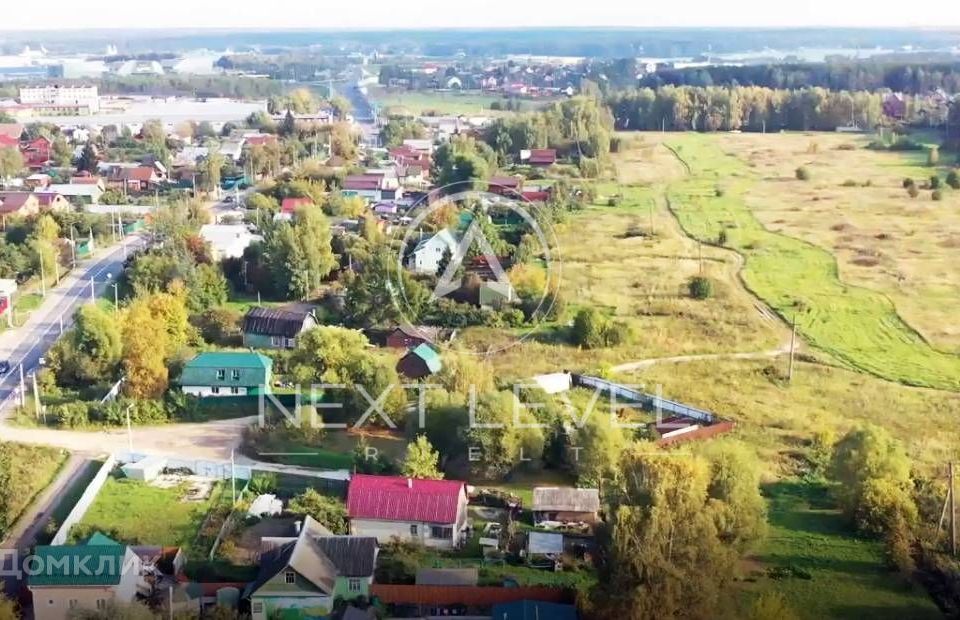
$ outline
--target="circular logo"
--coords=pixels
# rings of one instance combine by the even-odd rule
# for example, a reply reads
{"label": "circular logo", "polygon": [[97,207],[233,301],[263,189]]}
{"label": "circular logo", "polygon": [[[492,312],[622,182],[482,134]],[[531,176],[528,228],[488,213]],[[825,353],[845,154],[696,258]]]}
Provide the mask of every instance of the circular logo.
{"label": "circular logo", "polygon": [[[436,328],[459,328],[465,321],[450,317],[451,304],[462,304],[476,309],[466,324],[476,324],[479,312],[507,316],[512,339],[482,353],[488,355],[515,345],[531,335],[552,314],[560,282],[560,262],[557,241],[548,208],[541,202],[549,197],[550,189],[525,195],[506,183],[489,182],[485,191],[475,189],[471,182],[453,184],[432,190],[410,208],[395,236],[398,240],[395,269],[391,270],[391,296],[401,315],[404,328],[437,345]],[[428,321],[433,330],[421,328]],[[430,296],[423,295],[425,286]]]}

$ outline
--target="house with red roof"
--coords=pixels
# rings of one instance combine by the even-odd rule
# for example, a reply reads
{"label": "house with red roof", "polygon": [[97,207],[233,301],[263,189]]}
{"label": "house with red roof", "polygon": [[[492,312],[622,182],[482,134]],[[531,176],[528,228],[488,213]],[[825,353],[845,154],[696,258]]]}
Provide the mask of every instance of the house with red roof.
{"label": "house with red roof", "polygon": [[489,179],[488,184],[488,191],[503,196],[514,198],[523,191],[523,177],[518,176],[494,176]]}
{"label": "house with red roof", "polygon": [[41,207],[38,195],[30,192],[5,191],[0,193],[0,217],[14,216],[17,217],[26,217],[39,213]]}
{"label": "house with red roof", "polygon": [[414,541],[432,548],[453,548],[462,544],[467,524],[467,505],[466,484],[461,481],[406,478],[402,477],[355,474],[350,481],[347,499],[347,509],[351,535],[376,537],[379,542],[384,543],[396,538],[401,540]]}
{"label": "house with red roof", "polygon": [[556,149],[532,149],[521,151],[521,161],[533,166],[546,167],[556,163],[557,157]]}
{"label": "house with red roof", "polygon": [[25,166],[31,169],[40,169],[46,166],[52,156],[52,142],[44,136],[40,136],[31,141],[21,145],[21,153],[23,157]]}

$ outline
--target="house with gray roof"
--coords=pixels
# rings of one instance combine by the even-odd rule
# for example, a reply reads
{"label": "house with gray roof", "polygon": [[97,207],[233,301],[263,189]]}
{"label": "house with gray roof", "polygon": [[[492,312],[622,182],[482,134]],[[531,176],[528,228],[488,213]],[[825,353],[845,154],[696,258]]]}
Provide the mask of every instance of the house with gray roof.
{"label": "house with gray roof", "polygon": [[533,492],[533,501],[531,509],[533,513],[535,523],[548,522],[575,523],[595,523],[598,519],[598,514],[600,507],[599,489],[591,488],[555,487],[534,487]]}
{"label": "house with gray roof", "polygon": [[364,536],[335,535],[310,516],[306,516],[297,537],[262,554],[258,576],[246,589],[245,595],[250,601],[251,615],[254,620],[297,614],[301,617],[325,617],[333,610],[334,601],[338,598],[348,601],[362,597],[369,598],[379,548],[376,538]]}
{"label": "house with gray roof", "polygon": [[276,308],[256,307],[249,310],[245,316],[242,329],[244,346],[254,348],[291,349],[296,346],[296,340],[299,334],[316,326],[317,321],[312,309],[305,307],[292,307]]}

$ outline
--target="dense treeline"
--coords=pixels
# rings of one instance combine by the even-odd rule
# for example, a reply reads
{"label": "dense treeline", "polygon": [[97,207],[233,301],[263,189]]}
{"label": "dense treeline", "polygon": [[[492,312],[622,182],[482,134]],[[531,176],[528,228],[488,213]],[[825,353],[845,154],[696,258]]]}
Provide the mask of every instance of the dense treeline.
{"label": "dense treeline", "polygon": [[872,91],[885,89],[912,94],[922,94],[939,88],[951,93],[960,91],[960,63],[849,62],[843,63],[772,64],[733,66],[722,66],[661,70],[646,76],[640,81],[640,86],[655,88],[666,85],[685,86],[757,86],[776,89],[792,89],[806,87],[821,87],[833,90],[865,90]]}
{"label": "dense treeline", "polygon": [[758,87],[710,87],[666,86],[658,89],[645,88],[613,94],[607,98],[618,130],[673,130],[716,131],[742,130],[746,131],[805,130],[834,130],[840,126],[855,124],[869,129],[879,123],[882,117],[881,95],[862,91],[832,91],[822,88],[807,88],[796,90],[781,90]]}
{"label": "dense treeline", "polygon": [[110,76],[102,78],[99,82],[101,92],[105,94],[134,94],[160,96],[168,96],[173,95],[202,97],[226,97],[242,99],[261,99],[282,93],[283,87],[280,82],[273,80],[236,76],[166,75],[164,76]]}

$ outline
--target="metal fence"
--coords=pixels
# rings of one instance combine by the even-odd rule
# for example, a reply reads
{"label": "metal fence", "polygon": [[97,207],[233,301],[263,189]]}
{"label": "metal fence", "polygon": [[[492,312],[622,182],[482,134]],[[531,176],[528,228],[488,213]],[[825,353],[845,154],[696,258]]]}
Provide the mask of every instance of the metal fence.
{"label": "metal fence", "polygon": [[721,419],[711,412],[657,396],[638,391],[623,385],[599,378],[585,375],[573,374],[572,378],[574,386],[596,389],[612,394],[626,403],[636,404],[641,407],[668,414],[693,419],[708,424],[713,424]]}
{"label": "metal fence", "polygon": [[71,529],[76,523],[80,522],[95,499],[106,481],[117,461],[111,454],[105,461],[61,525],[51,541],[51,545],[62,545],[66,543]]}

